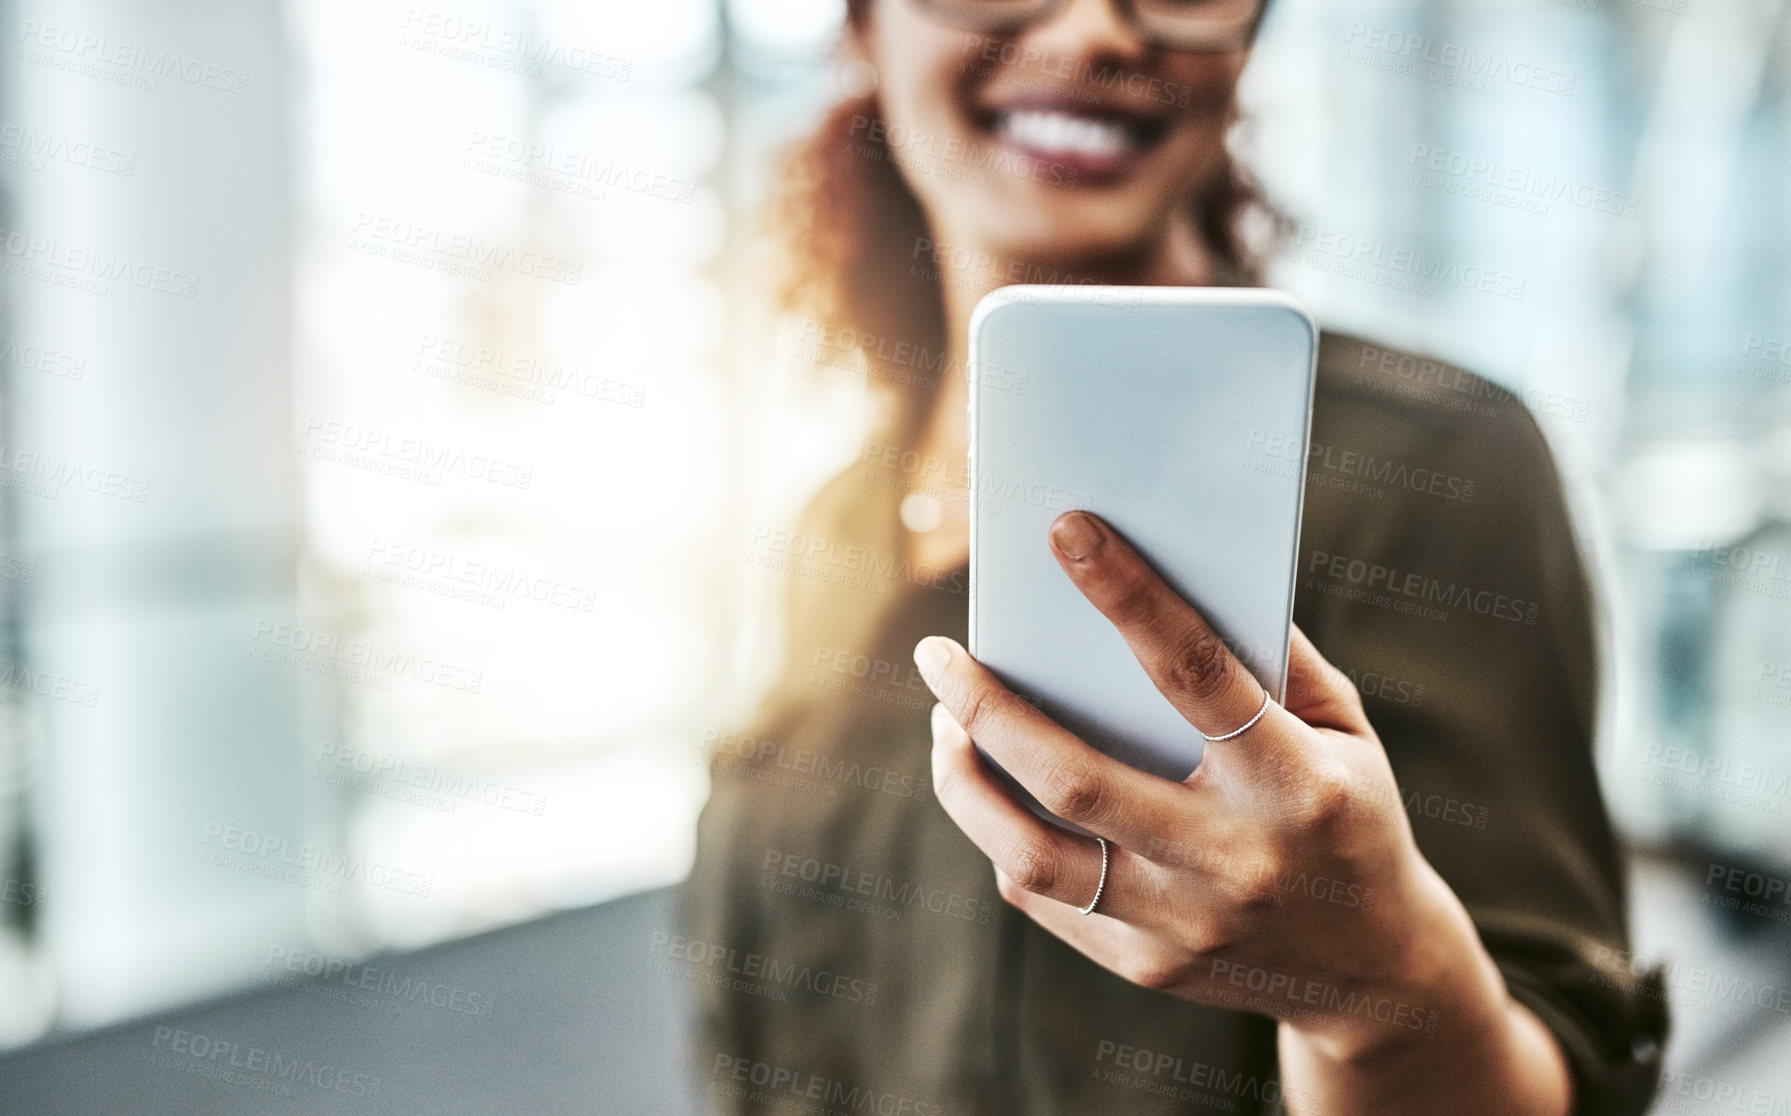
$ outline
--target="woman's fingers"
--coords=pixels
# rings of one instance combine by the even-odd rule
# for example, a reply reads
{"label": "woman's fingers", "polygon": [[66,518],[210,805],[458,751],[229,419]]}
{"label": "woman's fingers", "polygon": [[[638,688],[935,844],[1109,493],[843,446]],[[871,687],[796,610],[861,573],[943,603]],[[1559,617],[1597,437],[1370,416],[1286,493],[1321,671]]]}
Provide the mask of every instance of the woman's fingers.
{"label": "woman's fingers", "polygon": [[932,766],[935,795],[946,812],[986,855],[1009,886],[1005,897],[1025,909],[1015,890],[1075,909],[1085,906],[1100,892],[1096,913],[1143,924],[1157,924],[1157,890],[1152,868],[1141,858],[1128,854],[1115,842],[1109,841],[1107,872],[1103,885],[1100,844],[1046,822],[1012,799],[977,757],[969,736],[941,705],[934,705]]}
{"label": "woman's fingers", "polygon": [[[1083,917],[1073,909],[1023,890],[998,871],[998,885],[1004,897],[1049,932],[1121,978],[1146,987],[1168,990],[1185,985],[1196,971],[1187,955],[1167,946],[1163,937],[1120,918]],[[1096,914],[1106,909],[1107,900],[1104,896]]]}
{"label": "woman's fingers", "polygon": [[[1117,627],[1158,689],[1204,736],[1222,736],[1247,723],[1263,706],[1264,689],[1194,608],[1181,598],[1117,532],[1088,512],[1071,510],[1055,519],[1050,535],[1053,549],[1062,567],[1085,596]],[[1251,732],[1238,738],[1255,745],[1272,734]],[[1286,714],[1271,707],[1264,719]]]}
{"label": "woman's fingers", "polygon": [[1316,728],[1331,728],[1357,735],[1371,735],[1371,730],[1356,687],[1342,671],[1325,659],[1297,626],[1291,628],[1290,654],[1285,708],[1306,723]]}
{"label": "woman's fingers", "polygon": [[1117,843],[1136,849],[1170,831],[1187,833],[1193,816],[1184,786],[1130,767],[1100,753],[1015,694],[952,640],[932,635],[916,644],[915,660],[930,687],[959,727],[1052,813]]}

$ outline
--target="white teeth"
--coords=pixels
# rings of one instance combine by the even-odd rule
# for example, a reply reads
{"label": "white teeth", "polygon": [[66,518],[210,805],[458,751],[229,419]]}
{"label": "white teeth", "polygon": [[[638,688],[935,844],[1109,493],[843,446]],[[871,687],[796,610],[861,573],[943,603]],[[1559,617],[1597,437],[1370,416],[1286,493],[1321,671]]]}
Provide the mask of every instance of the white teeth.
{"label": "white teeth", "polygon": [[1118,156],[1132,149],[1133,142],[1126,128],[1115,122],[1053,111],[1018,110],[1004,114],[999,132],[1004,140],[1047,154],[1069,154],[1102,157]]}

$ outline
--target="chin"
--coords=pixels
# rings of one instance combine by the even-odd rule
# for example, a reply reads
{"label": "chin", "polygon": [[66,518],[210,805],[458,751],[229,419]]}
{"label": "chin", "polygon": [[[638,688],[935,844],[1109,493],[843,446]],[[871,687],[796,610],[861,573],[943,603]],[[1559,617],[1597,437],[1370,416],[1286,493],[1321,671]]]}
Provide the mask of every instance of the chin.
{"label": "chin", "polygon": [[[1011,271],[1029,263],[1041,266],[1008,278],[1009,282],[1091,281],[1096,277],[1081,269],[1098,267],[1102,261],[1141,252],[1158,234],[1163,222],[1154,212],[1141,217],[1115,211],[1094,198],[1070,200],[1054,199],[1028,206],[987,207],[990,211],[981,215],[981,228],[970,230],[978,240],[1001,254]],[[1063,270],[1051,279],[1051,264]]]}

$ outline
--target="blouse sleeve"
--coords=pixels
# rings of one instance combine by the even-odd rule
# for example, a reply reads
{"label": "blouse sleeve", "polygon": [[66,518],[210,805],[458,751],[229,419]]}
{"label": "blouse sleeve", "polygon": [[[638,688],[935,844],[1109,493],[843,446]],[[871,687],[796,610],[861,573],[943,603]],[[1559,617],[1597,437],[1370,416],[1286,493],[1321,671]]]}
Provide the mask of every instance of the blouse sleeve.
{"label": "blouse sleeve", "polygon": [[[1345,394],[1315,431],[1308,492],[1338,487],[1339,462],[1356,461],[1349,498],[1326,499],[1303,550],[1298,614],[1322,652],[1352,677],[1386,746],[1419,847],[1464,903],[1512,993],[1554,1033],[1572,1069],[1579,1115],[1626,1116],[1645,1111],[1656,1087],[1668,1021],[1659,972],[1639,971],[1630,960],[1622,857],[1601,797],[1593,757],[1597,663],[1591,594],[1555,468],[1535,421],[1516,398],[1474,377],[1473,404],[1441,415],[1388,406],[1385,395]],[[1362,491],[1362,456],[1368,454],[1371,489]]]}

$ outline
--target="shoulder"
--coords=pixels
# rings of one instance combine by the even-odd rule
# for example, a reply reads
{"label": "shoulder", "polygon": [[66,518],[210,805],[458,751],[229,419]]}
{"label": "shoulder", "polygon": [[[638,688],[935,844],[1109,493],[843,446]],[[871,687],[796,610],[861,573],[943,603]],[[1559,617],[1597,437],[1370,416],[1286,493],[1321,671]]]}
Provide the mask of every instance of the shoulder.
{"label": "shoulder", "polygon": [[[1471,631],[1493,644],[1531,644],[1536,636],[1551,642],[1550,655],[1583,664],[1591,648],[1590,585],[1558,468],[1535,420],[1517,395],[1457,365],[1342,334],[1327,334],[1321,340],[1302,524],[1302,551],[1311,582],[1306,615],[1315,623],[1370,624],[1383,618],[1417,643]],[[1428,609],[1409,622],[1384,591],[1396,573],[1425,594],[1474,607]],[[1356,584],[1344,576],[1357,569],[1382,576]],[[1358,590],[1371,594],[1365,603],[1331,598]]]}
{"label": "shoulder", "polygon": [[1532,414],[1515,393],[1468,369],[1434,357],[1385,345],[1345,333],[1326,331],[1321,334],[1315,392],[1313,437],[1315,454],[1330,443],[1353,449],[1363,442],[1379,450],[1382,456],[1443,469],[1491,497],[1501,490],[1529,502],[1539,495],[1555,495],[1560,483],[1549,448]]}
{"label": "shoulder", "polygon": [[1318,398],[1333,407],[1372,413],[1384,422],[1425,432],[1478,425],[1506,433],[1535,431],[1534,419],[1515,393],[1470,370],[1435,357],[1373,342],[1347,333],[1324,330],[1320,338],[1316,391]]}

